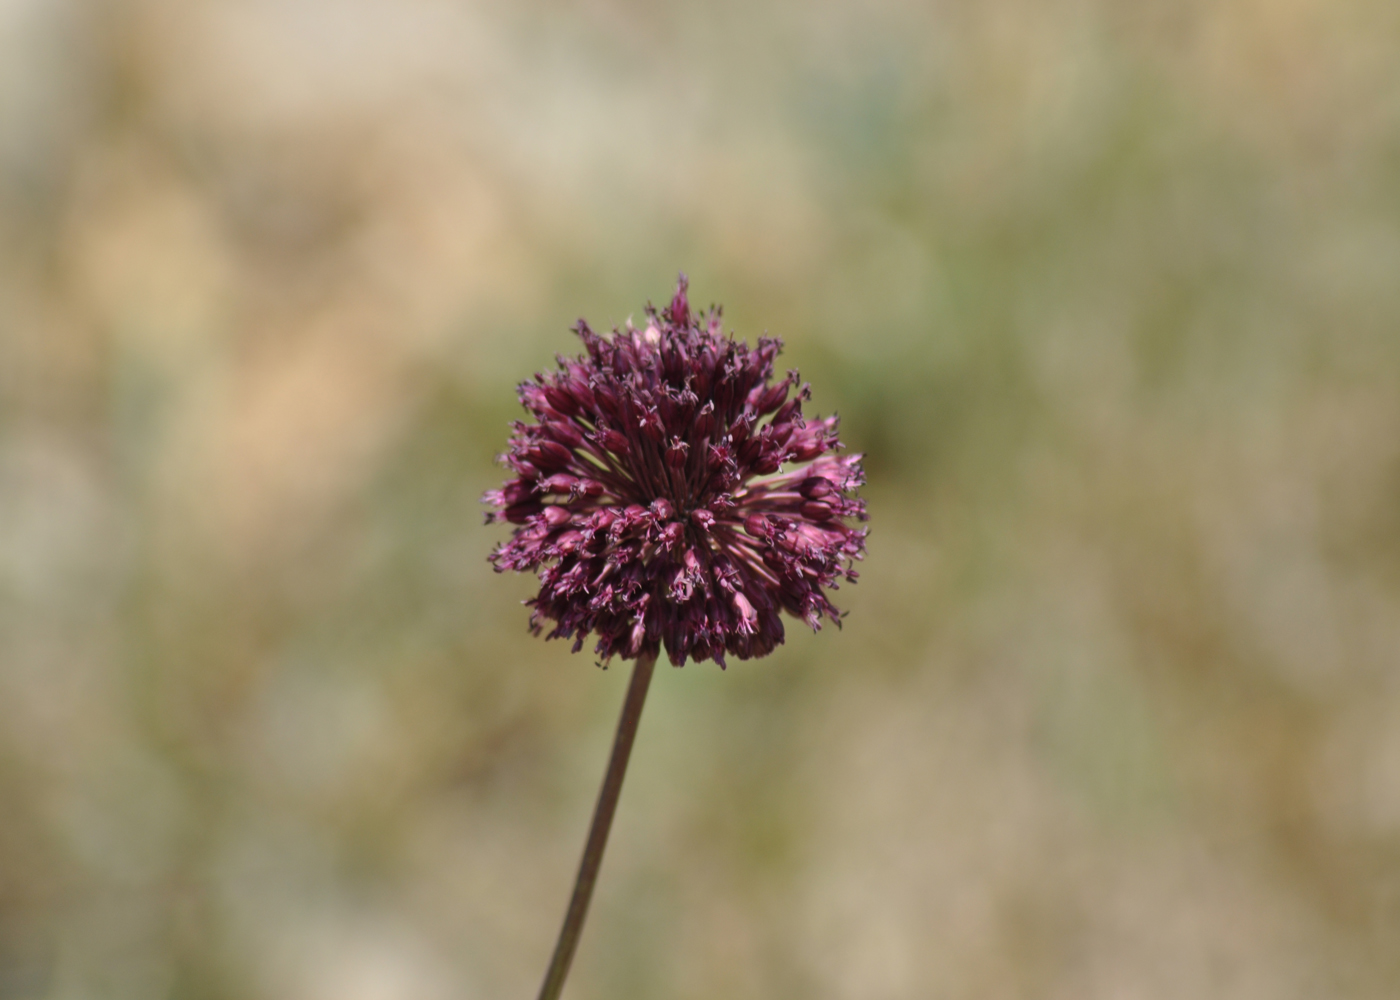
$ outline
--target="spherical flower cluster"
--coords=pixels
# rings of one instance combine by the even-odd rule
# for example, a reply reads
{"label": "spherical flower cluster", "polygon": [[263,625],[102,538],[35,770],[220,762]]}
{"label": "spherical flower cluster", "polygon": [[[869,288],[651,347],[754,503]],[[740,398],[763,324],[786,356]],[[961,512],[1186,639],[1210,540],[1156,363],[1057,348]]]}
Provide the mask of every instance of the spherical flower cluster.
{"label": "spherical flower cluster", "polygon": [[656,656],[663,640],[672,663],[764,656],[783,640],[782,610],[819,629],[822,618],[841,619],[823,590],[857,578],[852,562],[863,557],[866,531],[845,525],[846,517],[865,521],[865,504],[853,492],[863,482],[859,455],[838,455],[837,417],[805,421],[801,411],[811,389],[792,371],[780,383],[771,381],[781,341],[762,337],[754,350],[723,335],[716,308],[702,318],[691,315],[684,275],[669,307],[659,313],[648,305],[644,330],[629,324],[609,337],[596,335],[582,319],[575,328],[587,352],[519,386],[519,398],[538,422],[517,422],[504,462],[516,476],[482,499],[496,509],[486,520],[514,523],[514,533],[489,557],[497,570],[538,571],[542,589],[532,601],[531,630],[538,635],[545,620],[555,623],[548,637],[574,638],[574,652],[595,632],[601,658]]}

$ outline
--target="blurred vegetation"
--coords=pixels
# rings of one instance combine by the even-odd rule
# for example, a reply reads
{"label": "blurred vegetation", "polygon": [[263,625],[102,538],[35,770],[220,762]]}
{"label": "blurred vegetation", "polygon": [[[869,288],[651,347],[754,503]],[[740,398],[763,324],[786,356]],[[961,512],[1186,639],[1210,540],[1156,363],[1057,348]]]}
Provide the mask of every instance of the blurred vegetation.
{"label": "blurred vegetation", "polygon": [[497,480],[517,381],[576,348],[567,328],[579,314],[604,329],[668,295],[678,269],[742,338],[772,331],[867,461],[873,538],[843,631],[802,633],[763,663],[663,672],[654,688],[570,994],[580,998],[1387,998],[1400,989],[1400,8],[1381,0],[996,0],[680,4],[344,0],[9,0],[0,18],[0,998],[379,1000],[532,996],[557,931],[626,677],[525,634],[527,579],[493,577],[477,497]]}

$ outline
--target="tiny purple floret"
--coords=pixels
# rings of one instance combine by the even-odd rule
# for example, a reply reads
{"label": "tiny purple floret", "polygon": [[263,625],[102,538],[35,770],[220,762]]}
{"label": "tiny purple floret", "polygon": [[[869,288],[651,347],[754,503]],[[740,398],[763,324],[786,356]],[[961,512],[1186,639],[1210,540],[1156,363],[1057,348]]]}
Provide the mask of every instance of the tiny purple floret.
{"label": "tiny purple floret", "polygon": [[845,519],[866,520],[865,503],[854,494],[863,481],[859,455],[838,455],[837,418],[803,420],[802,405],[811,392],[794,371],[772,382],[780,340],[761,337],[755,350],[722,334],[719,308],[693,317],[683,274],[668,309],[646,308],[647,325],[599,336],[581,319],[575,328],[587,352],[519,386],[519,399],[537,423],[515,422],[509,452],[501,458],[515,476],[482,499],[494,509],[486,521],[515,524],[512,536],[489,556],[496,570],[537,571],[542,589],[530,602],[532,633],[553,622],[548,638],[573,638],[576,653],[591,633],[598,636],[596,651],[603,660],[657,655],[664,641],[671,663],[765,656],[784,640],[783,610],[818,630],[824,616],[840,624],[840,615],[825,594],[843,578],[855,582],[867,531],[847,526]]}

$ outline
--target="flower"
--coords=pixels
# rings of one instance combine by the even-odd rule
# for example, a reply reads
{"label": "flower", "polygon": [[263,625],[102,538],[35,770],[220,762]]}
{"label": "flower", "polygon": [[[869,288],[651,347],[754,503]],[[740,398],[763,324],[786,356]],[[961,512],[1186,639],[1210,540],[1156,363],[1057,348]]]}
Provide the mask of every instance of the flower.
{"label": "flower", "polygon": [[684,274],[669,307],[659,313],[648,304],[646,325],[597,336],[582,319],[575,327],[587,354],[558,361],[558,369],[519,385],[519,400],[538,422],[515,422],[509,453],[500,457],[516,476],[482,499],[495,508],[486,521],[516,524],[511,538],[490,554],[495,570],[537,571],[542,589],[532,601],[531,632],[540,634],[544,620],[555,623],[547,638],[573,638],[575,653],[594,632],[601,658],[656,656],[663,640],[673,664],[714,659],[723,668],[726,652],[742,659],[766,655],[785,638],[780,609],[819,629],[824,616],[840,624],[840,615],[823,591],[858,577],[852,562],[863,558],[866,531],[845,525],[845,518],[866,519],[865,504],[853,494],[863,480],[859,455],[838,455],[837,416],[804,421],[801,408],[811,391],[794,370],[772,383],[781,341],[762,337],[754,350],[722,334],[718,307],[697,318],[690,309]]}

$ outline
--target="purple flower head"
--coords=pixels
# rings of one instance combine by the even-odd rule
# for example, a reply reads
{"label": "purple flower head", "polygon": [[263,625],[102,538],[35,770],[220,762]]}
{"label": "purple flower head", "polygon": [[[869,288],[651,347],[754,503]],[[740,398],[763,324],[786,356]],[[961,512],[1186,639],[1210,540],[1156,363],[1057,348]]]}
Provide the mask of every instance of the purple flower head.
{"label": "purple flower head", "polygon": [[515,422],[509,452],[501,458],[516,476],[482,499],[496,509],[486,520],[516,524],[512,537],[489,556],[496,570],[537,571],[542,589],[532,601],[531,630],[538,635],[545,620],[555,623],[547,638],[573,638],[575,653],[594,632],[600,657],[656,655],[664,641],[672,664],[713,659],[723,667],[726,652],[743,659],[767,655],[784,637],[781,610],[818,629],[824,616],[841,623],[824,590],[858,577],[852,562],[863,558],[866,530],[849,527],[843,519],[866,520],[865,505],[853,492],[863,481],[859,455],[838,455],[837,418],[804,420],[801,409],[811,390],[793,370],[775,384],[772,372],[781,341],[762,337],[754,350],[723,335],[717,307],[703,317],[691,315],[684,274],[668,309],[646,308],[647,325],[598,336],[580,319],[575,329],[587,352],[519,386],[519,399],[538,422]]}

